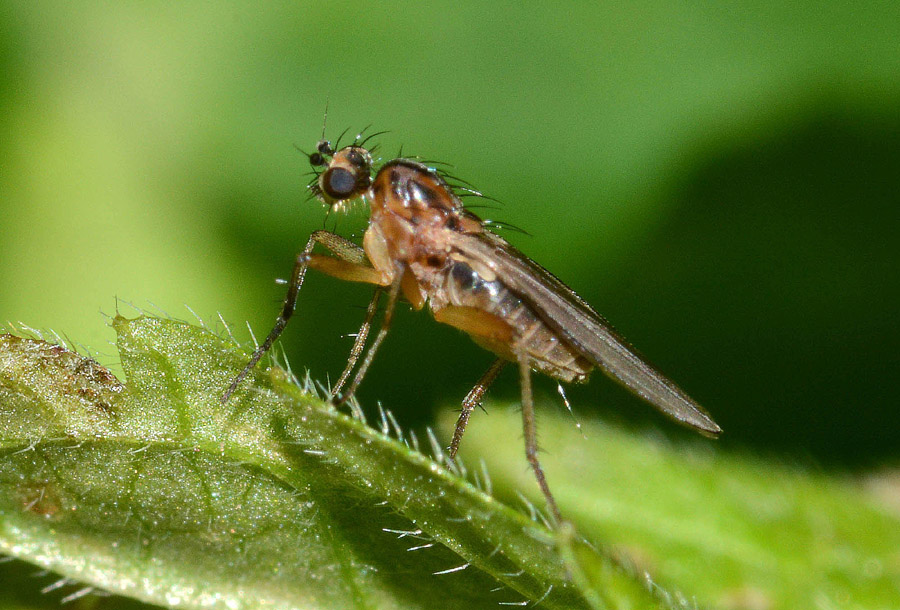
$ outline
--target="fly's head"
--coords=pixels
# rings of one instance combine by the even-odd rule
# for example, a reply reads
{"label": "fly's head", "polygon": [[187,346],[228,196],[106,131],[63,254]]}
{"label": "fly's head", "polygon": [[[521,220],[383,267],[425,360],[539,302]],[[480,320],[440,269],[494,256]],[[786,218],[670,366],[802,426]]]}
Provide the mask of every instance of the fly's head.
{"label": "fly's head", "polygon": [[345,203],[364,195],[371,183],[372,157],[368,149],[358,145],[350,145],[335,151],[329,141],[321,140],[316,147],[316,151],[309,155],[310,164],[318,176],[309,186],[310,190],[319,200],[333,208],[339,208]]}

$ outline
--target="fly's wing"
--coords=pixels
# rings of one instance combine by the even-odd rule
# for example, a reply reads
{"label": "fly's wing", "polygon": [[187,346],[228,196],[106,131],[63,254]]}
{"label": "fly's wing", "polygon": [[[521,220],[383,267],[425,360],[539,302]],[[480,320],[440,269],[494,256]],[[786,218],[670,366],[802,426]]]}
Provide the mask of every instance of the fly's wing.
{"label": "fly's wing", "polygon": [[453,248],[463,255],[495,271],[499,280],[531,307],[556,332],[592,363],[658,409],[677,420],[713,437],[722,430],[703,409],[681,389],[634,350],[601,315],[596,312],[570,288],[548,271],[521,253],[500,237],[491,233],[468,234],[453,232],[449,240]]}

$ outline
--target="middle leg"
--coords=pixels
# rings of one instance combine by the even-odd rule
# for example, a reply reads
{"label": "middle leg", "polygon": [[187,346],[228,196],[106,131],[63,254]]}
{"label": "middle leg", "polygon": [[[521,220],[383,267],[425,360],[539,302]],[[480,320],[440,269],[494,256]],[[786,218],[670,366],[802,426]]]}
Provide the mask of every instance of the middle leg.
{"label": "middle leg", "polygon": [[400,269],[395,275],[390,288],[383,321],[378,334],[369,348],[352,382],[344,393],[333,396],[333,404],[338,407],[345,403],[355,391],[361,382],[375,355],[390,328],[393,316],[399,296],[405,269]]}
{"label": "middle leg", "polygon": [[384,290],[381,286],[377,286],[366,312],[365,320],[357,333],[345,368],[331,392],[331,398],[333,399],[341,394],[342,389],[363,351],[371,326],[372,321],[377,310],[377,305]]}

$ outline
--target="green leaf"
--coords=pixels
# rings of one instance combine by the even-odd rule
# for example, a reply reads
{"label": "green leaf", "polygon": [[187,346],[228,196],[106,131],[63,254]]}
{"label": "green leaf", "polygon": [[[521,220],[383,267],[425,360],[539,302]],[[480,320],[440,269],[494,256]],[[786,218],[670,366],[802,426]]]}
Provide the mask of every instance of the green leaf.
{"label": "green leaf", "polygon": [[[674,446],[657,434],[635,434],[610,425],[584,422],[582,435],[570,419],[541,412],[538,421],[544,467],[562,511],[587,538],[601,540],[664,586],[672,597],[708,608],[790,610],[801,608],[888,610],[900,607],[900,516],[897,474],[874,475],[861,479],[836,476],[745,455],[718,451],[714,442],[701,439],[686,445]],[[497,443],[522,426],[516,410],[492,407],[488,415],[470,422],[462,451],[483,457],[492,476],[493,487],[499,497],[513,497],[522,489],[537,501],[540,496],[522,463],[521,443]],[[577,551],[566,552],[574,578],[584,590],[603,587],[586,585],[602,567],[581,574],[577,565],[595,565],[597,556],[580,556]]]}
{"label": "green leaf", "polygon": [[[873,609],[894,608],[900,584],[900,517],[858,482],[717,450],[708,440],[674,447],[656,435],[636,434],[588,422],[582,437],[568,418],[539,413],[544,465],[568,523],[554,533],[464,482],[441,460],[434,460],[344,414],[292,384],[278,367],[255,373],[227,406],[217,399],[247,356],[209,331],[174,321],[144,318],[114,320],[127,385],[93,361],[49,343],[7,335],[0,337],[0,551],[54,571],[73,581],[58,596],[75,597],[95,587],[156,604],[184,608],[468,608],[537,601],[546,608],[822,608]],[[522,490],[541,502],[517,441],[520,419],[513,410],[494,407],[470,426],[462,450],[484,458],[499,496],[513,498]],[[0,605],[13,588],[1,567]],[[583,541],[584,535],[607,545],[599,550]],[[879,486],[890,491],[896,488],[886,477]]]}
{"label": "green leaf", "polygon": [[[247,356],[209,331],[178,322],[145,317],[130,321],[118,316],[114,322],[126,385],[93,361],[46,342],[7,335],[0,337],[0,551],[50,569],[78,582],[160,605],[183,608],[471,608],[539,600],[546,608],[605,608],[660,607],[659,598],[614,561],[584,544],[567,528],[557,535],[466,483],[443,466],[293,386],[280,368],[254,374],[225,407],[218,398]],[[628,589],[624,603],[612,593]]]}

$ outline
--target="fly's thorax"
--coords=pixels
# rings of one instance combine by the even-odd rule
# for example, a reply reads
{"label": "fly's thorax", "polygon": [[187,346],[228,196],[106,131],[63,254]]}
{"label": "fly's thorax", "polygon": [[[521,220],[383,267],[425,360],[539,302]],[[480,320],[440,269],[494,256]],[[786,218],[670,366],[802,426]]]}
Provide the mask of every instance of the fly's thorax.
{"label": "fly's thorax", "polygon": [[370,190],[370,204],[374,213],[379,206],[386,212],[399,216],[415,227],[445,228],[454,231],[478,232],[482,230],[481,221],[465,211],[461,201],[440,175],[423,164],[405,159],[396,159],[386,164],[378,171]]}
{"label": "fly's thorax", "polygon": [[410,268],[418,280],[425,285],[431,285],[434,280],[433,275],[443,269],[450,254],[449,232],[477,233],[483,231],[481,221],[466,211],[459,198],[439,174],[422,164],[404,159],[396,159],[384,165],[378,172],[366,194],[366,199],[370,206],[370,227],[375,225],[383,236],[392,258]]}

